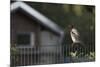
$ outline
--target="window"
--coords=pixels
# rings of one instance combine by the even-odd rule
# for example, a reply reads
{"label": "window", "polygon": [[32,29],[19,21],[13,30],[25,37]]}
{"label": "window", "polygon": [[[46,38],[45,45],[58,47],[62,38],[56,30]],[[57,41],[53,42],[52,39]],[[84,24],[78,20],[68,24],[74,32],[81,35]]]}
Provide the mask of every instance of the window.
{"label": "window", "polygon": [[34,32],[20,32],[22,33],[17,33],[17,38],[16,36],[17,40],[17,47],[20,47],[18,48],[23,47],[21,48],[26,47],[24,48],[28,47],[27,48],[29,47],[30,48],[35,45],[35,37]]}
{"label": "window", "polygon": [[30,36],[31,38],[30,34],[28,34],[22,33],[24,34],[20,33],[22,34],[17,34],[17,45],[30,45],[31,44],[30,40],[31,42],[30,38],[31,40]]}

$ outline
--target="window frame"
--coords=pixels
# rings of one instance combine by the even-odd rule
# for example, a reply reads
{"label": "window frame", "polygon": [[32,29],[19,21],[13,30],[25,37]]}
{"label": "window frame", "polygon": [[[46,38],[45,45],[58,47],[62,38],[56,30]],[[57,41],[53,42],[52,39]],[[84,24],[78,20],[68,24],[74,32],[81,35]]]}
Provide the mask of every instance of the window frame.
{"label": "window frame", "polygon": [[[34,45],[35,45],[35,33],[34,32],[20,32],[16,34],[16,40],[17,40],[17,35],[20,34],[22,35],[22,34],[26,34],[30,36],[30,43],[26,45],[23,44],[21,45],[22,44],[18,45],[17,43],[16,44],[17,46],[16,46],[17,48],[33,48]],[[33,39],[34,39],[34,40]],[[34,42],[33,42],[34,41]]]}

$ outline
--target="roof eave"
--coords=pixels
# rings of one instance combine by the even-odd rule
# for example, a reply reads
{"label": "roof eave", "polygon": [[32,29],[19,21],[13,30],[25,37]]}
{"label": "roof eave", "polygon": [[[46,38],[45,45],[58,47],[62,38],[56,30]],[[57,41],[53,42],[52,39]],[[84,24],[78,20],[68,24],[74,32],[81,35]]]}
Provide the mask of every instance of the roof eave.
{"label": "roof eave", "polygon": [[15,2],[11,4],[11,12],[14,12],[18,10],[19,9],[23,10],[24,11],[30,15],[33,20],[34,18],[39,21],[42,22],[43,25],[50,28],[52,30],[57,33],[60,33],[58,34],[62,36],[63,34],[64,36],[64,33],[62,29],[60,28],[52,21],[39,12],[37,11],[33,8],[32,8],[26,4],[22,2]]}

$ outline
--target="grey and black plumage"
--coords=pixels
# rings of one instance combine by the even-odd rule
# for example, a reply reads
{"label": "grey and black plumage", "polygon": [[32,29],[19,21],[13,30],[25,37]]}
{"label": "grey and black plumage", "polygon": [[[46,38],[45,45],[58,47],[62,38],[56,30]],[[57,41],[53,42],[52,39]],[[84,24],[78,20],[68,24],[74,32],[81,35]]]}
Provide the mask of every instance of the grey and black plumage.
{"label": "grey and black plumage", "polygon": [[70,27],[70,35],[73,42],[71,45],[73,51],[74,49],[75,51],[78,50],[84,50],[85,46],[85,45],[81,39],[80,33],[78,31],[73,25],[68,26]]}
{"label": "grey and black plumage", "polygon": [[71,38],[73,42],[73,43],[77,43],[81,42],[80,35],[78,31],[76,30],[78,29],[72,28],[70,32]]}

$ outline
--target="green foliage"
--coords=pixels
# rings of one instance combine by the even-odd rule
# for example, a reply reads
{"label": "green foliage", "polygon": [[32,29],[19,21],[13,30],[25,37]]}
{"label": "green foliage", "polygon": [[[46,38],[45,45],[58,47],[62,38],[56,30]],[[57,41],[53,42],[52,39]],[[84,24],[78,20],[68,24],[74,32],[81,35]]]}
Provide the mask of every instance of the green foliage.
{"label": "green foliage", "polygon": [[16,46],[10,48],[11,52],[10,50],[11,54],[11,59],[13,62],[11,63],[15,63],[14,64],[18,62],[18,56],[17,58],[18,50],[14,47]]}
{"label": "green foliage", "polygon": [[11,48],[11,53],[14,54],[14,55],[18,53],[17,49],[14,47]]}
{"label": "green foliage", "polygon": [[78,58],[76,59],[81,58],[87,58],[89,60],[95,60],[95,52],[90,52],[87,54],[83,55],[83,53],[78,54],[76,50],[75,52],[70,52],[70,56],[73,58]]}

